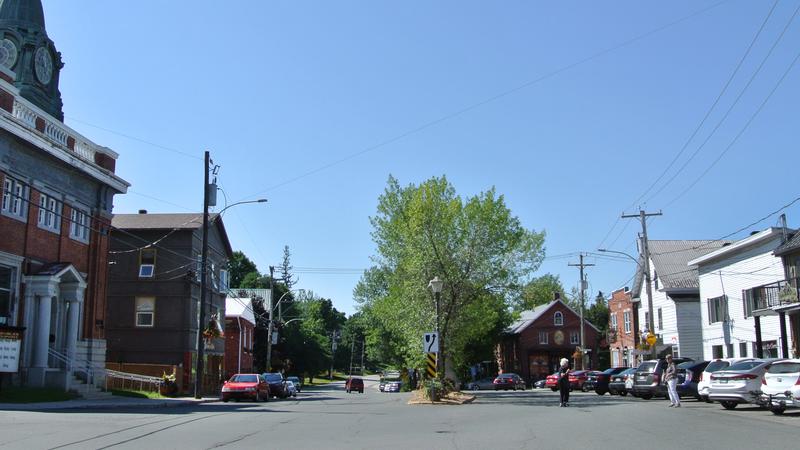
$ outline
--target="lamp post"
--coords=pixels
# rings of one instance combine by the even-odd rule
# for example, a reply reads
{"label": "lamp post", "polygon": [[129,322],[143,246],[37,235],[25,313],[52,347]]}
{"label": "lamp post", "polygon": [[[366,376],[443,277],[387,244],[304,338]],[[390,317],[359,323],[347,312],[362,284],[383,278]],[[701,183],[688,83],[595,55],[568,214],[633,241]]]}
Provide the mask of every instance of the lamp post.
{"label": "lamp post", "polygon": [[[627,253],[605,249],[598,249],[599,252],[614,253],[619,254],[627,257],[635,262],[644,273],[645,277],[648,300],[648,328],[649,334],[655,334],[653,307],[653,302],[652,285],[650,273],[649,254],[649,249],[645,240],[644,245],[644,253],[643,257],[644,261],[644,266],[635,258]],[[657,354],[656,345],[653,343],[651,351],[651,358],[656,360]]]}
{"label": "lamp post", "polygon": [[442,338],[440,334],[440,295],[443,288],[443,281],[436,276],[430,281],[428,286],[432,291],[434,295],[436,314],[435,318],[436,322],[436,334],[439,340],[439,350],[436,356],[436,371],[438,380],[442,378],[440,357],[441,351],[444,348],[442,344]]}
{"label": "lamp post", "polygon": [[[209,191],[213,185],[209,184],[209,173],[210,153],[206,151],[205,156],[204,197],[203,216],[201,262],[201,281],[200,279],[201,289],[199,303],[198,325],[197,336],[197,346],[195,368],[194,391],[194,397],[199,400],[202,396],[202,381],[204,365],[204,354],[203,329],[205,318],[205,309],[207,290],[208,237],[209,213],[208,214],[209,202]],[[224,208],[219,212],[217,217],[228,208],[239,205],[249,203],[262,203],[267,202],[267,199],[259,199],[257,200],[237,202]]]}

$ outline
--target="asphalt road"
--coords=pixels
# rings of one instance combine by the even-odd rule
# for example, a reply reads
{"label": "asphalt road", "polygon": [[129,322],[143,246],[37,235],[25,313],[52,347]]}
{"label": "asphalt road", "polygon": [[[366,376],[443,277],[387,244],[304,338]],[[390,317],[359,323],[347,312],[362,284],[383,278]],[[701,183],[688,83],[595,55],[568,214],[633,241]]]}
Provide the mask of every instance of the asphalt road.
{"label": "asphalt road", "polygon": [[214,403],[182,407],[149,409],[75,410],[45,412],[0,411],[0,447],[25,449],[56,448],[76,449],[89,448],[150,449],[175,448],[208,449],[220,448],[233,449],[265,448],[270,449],[490,449],[525,448],[570,449],[581,448],[692,449],[793,448],[797,447],[800,412],[789,411],[782,418],[757,408],[743,408],[732,411],[723,410],[719,405],[688,401],[679,409],[669,408],[667,401],[601,396],[591,393],[573,393],[570,408],[558,408],[558,395],[548,390],[496,392],[479,391],[475,403],[464,405],[407,405],[409,393],[379,393],[374,381],[367,381],[365,394],[346,394],[341,383],[324,388],[305,390],[295,399],[271,401],[267,403]]}

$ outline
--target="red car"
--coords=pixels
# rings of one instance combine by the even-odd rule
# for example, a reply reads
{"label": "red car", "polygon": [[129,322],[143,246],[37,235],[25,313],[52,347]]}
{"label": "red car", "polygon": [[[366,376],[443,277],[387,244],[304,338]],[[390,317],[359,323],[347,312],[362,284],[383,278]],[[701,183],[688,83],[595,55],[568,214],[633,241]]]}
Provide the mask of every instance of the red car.
{"label": "red car", "polygon": [[364,386],[362,378],[353,377],[349,377],[346,382],[345,389],[347,393],[351,393],[353,391],[357,391],[360,393],[364,393]]}
{"label": "red car", "polygon": [[241,399],[251,399],[257,402],[262,401],[268,401],[270,394],[269,385],[265,379],[259,374],[234,374],[228,381],[224,382],[221,393],[221,401],[226,402],[232,399],[238,400]]}
{"label": "red car", "polygon": [[579,390],[582,389],[583,385],[588,379],[589,371],[581,370],[577,370],[569,373],[570,390],[577,389]]}
{"label": "red car", "polygon": [[556,373],[549,375],[546,377],[545,388],[549,388],[553,391],[557,391],[559,389],[558,384],[559,373]]}

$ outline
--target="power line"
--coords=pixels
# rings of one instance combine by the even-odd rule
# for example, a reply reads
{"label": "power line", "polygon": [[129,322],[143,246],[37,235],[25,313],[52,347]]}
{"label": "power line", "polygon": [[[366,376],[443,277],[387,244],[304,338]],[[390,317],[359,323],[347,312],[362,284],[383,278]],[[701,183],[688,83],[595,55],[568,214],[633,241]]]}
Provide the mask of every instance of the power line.
{"label": "power line", "polygon": [[634,37],[614,46],[605,49],[570,64],[561,67],[539,77],[494,95],[485,99],[433,120],[377,144],[373,145],[334,161],[326,164],[244,197],[243,199],[254,197],[315,174],[334,166],[389,145],[412,135],[417,134],[434,126],[452,119],[483,106],[525,89],[581,65],[587,63],[607,54],[628,46],[634,43],[720,6],[730,0],[723,0],[696,11],[671,22]]}
{"label": "power line", "polygon": [[[742,56],[715,99],[699,123],[673,159],[656,179],[627,209],[634,207],[641,200],[660,182],[678,160],[706,122],[724,95],[750,53],[773,13],[780,0],[775,0],[767,15],[762,22],[759,28],[749,44],[745,52]],[[656,195],[661,191],[663,187],[651,197]],[[680,172],[684,168],[682,167],[676,174]],[[664,185],[669,185],[669,181]]]}
{"label": "power line", "polygon": [[[725,121],[743,96],[763,67],[783,37],[785,33],[795,18],[800,9],[799,5],[767,53],[746,84],[726,111],[722,118],[717,123],[711,132],[690,157],[684,163],[673,176],[652,195],[648,199],[648,201],[653,199],[665,189],[673,180],[677,179],[677,175],[681,173],[710,140]],[[752,121],[758,114],[766,103],[770,98],[794,65],[796,58],[786,71],[769,94],[732,142],[712,165],[712,168],[716,163],[738,139],[741,134],[747,129]],[[678,197],[678,198],[694,186],[695,182],[682,193]],[[671,205],[676,200],[674,200],[667,205]],[[708,169],[701,177],[707,173]]]}

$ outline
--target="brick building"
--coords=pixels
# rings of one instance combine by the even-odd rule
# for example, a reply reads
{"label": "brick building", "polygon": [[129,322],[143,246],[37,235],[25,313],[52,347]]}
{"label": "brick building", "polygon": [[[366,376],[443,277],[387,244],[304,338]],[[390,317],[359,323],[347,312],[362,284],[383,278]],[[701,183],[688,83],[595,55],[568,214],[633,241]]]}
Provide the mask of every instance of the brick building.
{"label": "brick building", "polygon": [[608,302],[609,314],[608,341],[611,358],[610,363],[612,367],[635,367],[640,360],[636,349],[639,343],[638,308],[639,302],[632,302],[631,291],[626,287],[613,292]]}
{"label": "brick building", "polygon": [[[498,365],[504,373],[511,372],[519,374],[524,380],[531,382],[544,378],[555,371],[561,358],[567,358],[572,361],[573,367],[579,366],[572,357],[580,346],[580,315],[557,297],[554,301],[527,311],[523,311],[519,319],[509,327],[498,349]],[[598,331],[588,320],[584,320],[584,326],[586,349],[589,353],[588,367],[596,367],[597,361]]]}
{"label": "brick building", "polygon": [[253,361],[255,318],[252,305],[252,299],[248,297],[230,297],[226,297],[225,317],[225,379],[236,373],[252,373],[253,369]]}
{"label": "brick building", "polygon": [[19,360],[19,371],[12,376],[13,383],[35,386],[53,385],[68,388],[73,380],[66,367],[88,370],[91,365],[105,365],[105,322],[108,234],[114,195],[126,192],[129,184],[115,174],[116,153],[95,143],[63,124],[62,102],[58,86],[59,75],[63,65],[60,54],[46,33],[42,6],[39,0],[0,0],[0,156],[0,186],[2,197],[0,212],[0,326],[24,327]]}

